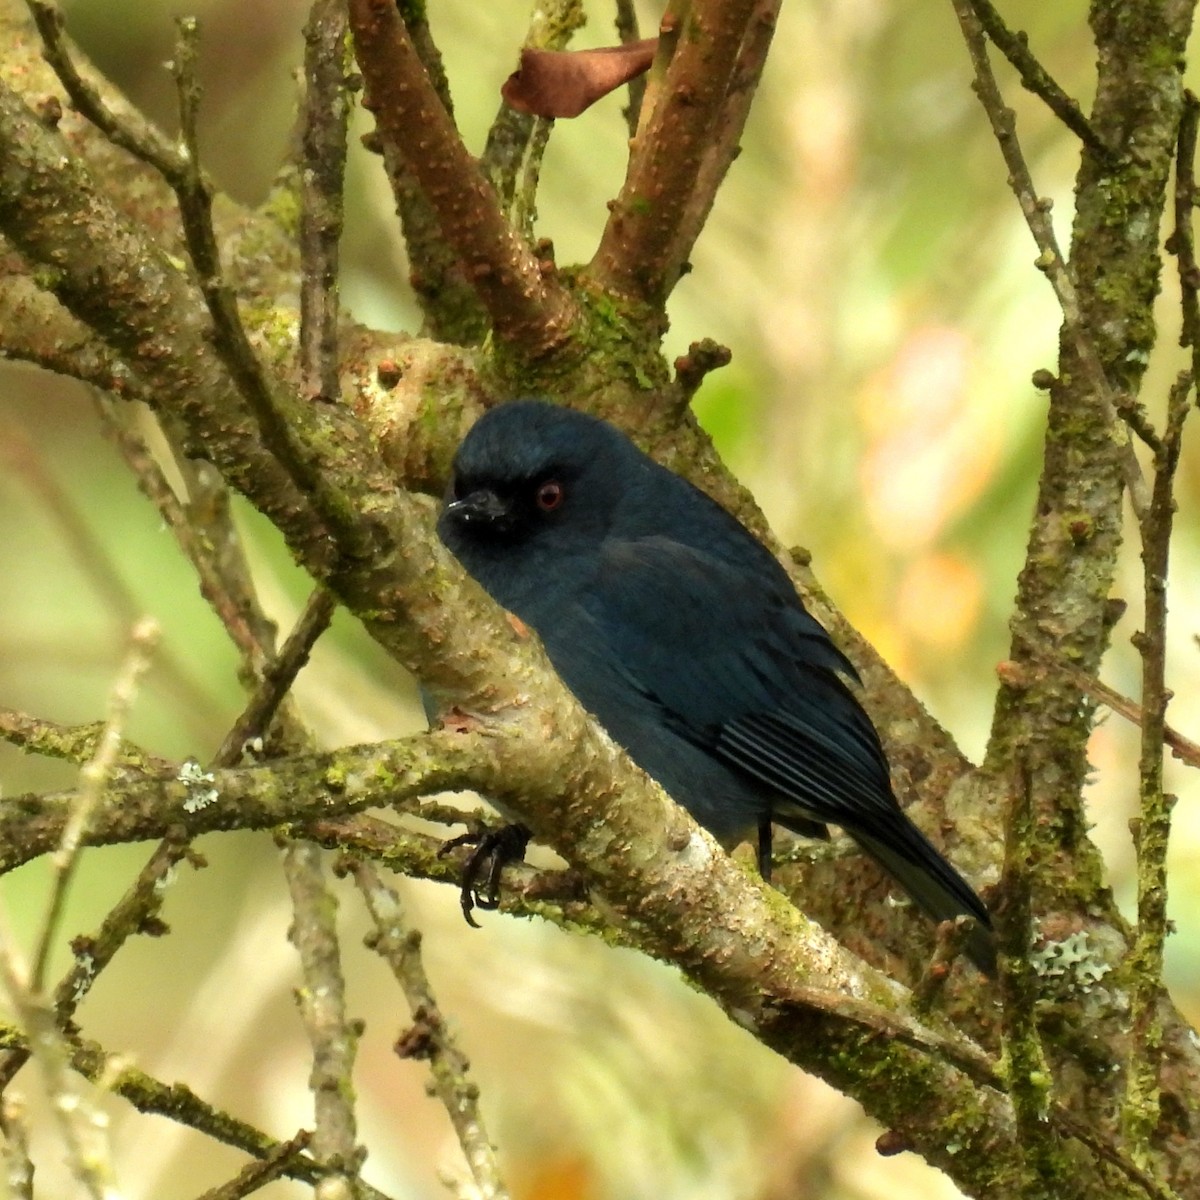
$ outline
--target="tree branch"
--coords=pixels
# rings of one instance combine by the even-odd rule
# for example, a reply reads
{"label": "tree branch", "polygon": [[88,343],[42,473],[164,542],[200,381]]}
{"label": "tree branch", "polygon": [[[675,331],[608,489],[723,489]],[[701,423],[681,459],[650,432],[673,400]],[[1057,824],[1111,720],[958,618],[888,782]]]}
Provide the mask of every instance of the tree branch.
{"label": "tree branch", "polygon": [[526,359],[538,360],[559,355],[569,344],[576,311],[566,292],[552,279],[543,275],[534,256],[505,219],[491,189],[468,154],[425,71],[392,0],[350,0],[350,16],[356,55],[366,83],[366,106],[373,111],[381,138],[400,150],[437,215],[443,234],[459,255],[492,320],[496,335]]}
{"label": "tree branch", "polygon": [[[707,212],[711,200],[697,190],[702,169],[710,152],[718,162],[728,151],[713,134],[722,119],[735,136],[741,129],[735,117],[725,115],[742,48],[760,13],[758,0],[691,0],[669,6],[663,25],[665,47],[674,46],[661,87],[649,91],[655,103],[634,141],[626,180],[615,203],[588,273],[598,286],[661,309],[678,278],[691,242],[680,232],[686,221],[694,225],[697,213]],[[704,188],[715,188],[723,172],[713,169],[705,179]]]}
{"label": "tree branch", "polygon": [[478,1105],[479,1087],[468,1079],[469,1062],[448,1027],[435,998],[420,956],[421,934],[407,925],[398,895],[385,885],[369,864],[359,861],[350,868],[375,925],[368,944],[387,962],[404,993],[414,1025],[396,1041],[395,1050],[400,1057],[428,1059],[433,1086],[449,1116],[481,1200],[508,1200],[509,1192],[502,1179],[496,1157]]}
{"label": "tree branch", "polygon": [[[1152,1165],[1152,1139],[1160,1118],[1163,1031],[1157,1006],[1162,987],[1164,946],[1169,927],[1167,915],[1167,855],[1175,797],[1164,793],[1164,746],[1167,708],[1171,695],[1166,683],[1167,629],[1167,582],[1175,510],[1175,477],[1181,451],[1183,430],[1195,384],[1192,371],[1182,371],[1169,392],[1164,432],[1156,450],[1150,507],[1139,522],[1142,542],[1144,627],[1133,639],[1142,657],[1142,735],[1139,762],[1140,812],[1133,826],[1137,866],[1138,922],[1133,944],[1126,966],[1131,984],[1131,1046],[1121,1128],[1140,1167]],[[1198,316],[1192,224],[1195,199],[1194,165],[1200,109],[1194,95],[1185,94],[1176,151],[1175,226],[1172,238],[1179,264],[1184,325],[1183,344],[1196,335]]]}
{"label": "tree branch", "polygon": [[1042,99],[1055,116],[1095,154],[1102,157],[1112,156],[1113,150],[1100,139],[1075,100],[1066,93],[1029,49],[1027,34],[1023,32],[1012,32],[990,0],[971,0],[971,6],[979,22],[989,37],[1017,71],[1025,88]]}

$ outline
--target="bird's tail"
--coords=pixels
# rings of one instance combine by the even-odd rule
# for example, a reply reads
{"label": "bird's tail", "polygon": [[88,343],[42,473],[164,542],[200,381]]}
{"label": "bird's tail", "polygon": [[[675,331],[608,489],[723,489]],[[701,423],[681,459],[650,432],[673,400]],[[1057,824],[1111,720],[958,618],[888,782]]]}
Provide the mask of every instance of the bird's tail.
{"label": "bird's tail", "polygon": [[965,914],[975,919],[975,926],[966,939],[964,950],[973,963],[984,973],[990,976],[996,973],[996,945],[990,917],[981,899],[970,886],[907,818],[900,814],[900,819],[888,833],[894,834],[886,840],[857,830],[847,830],[858,844],[883,866],[927,915],[939,923]]}

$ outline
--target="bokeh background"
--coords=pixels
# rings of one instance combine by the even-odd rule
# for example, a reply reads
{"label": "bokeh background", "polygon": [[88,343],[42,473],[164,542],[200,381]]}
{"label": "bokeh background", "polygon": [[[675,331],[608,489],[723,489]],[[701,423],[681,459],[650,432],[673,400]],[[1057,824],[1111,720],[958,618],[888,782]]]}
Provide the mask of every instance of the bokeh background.
{"label": "bokeh background", "polygon": [[[798,0],[786,7],[743,149],[671,307],[670,355],[709,335],[733,348],[733,365],[705,381],[696,411],[786,541],[807,546],[829,592],[975,758],[982,751],[1036,479],[1045,400],[1029,383],[1036,367],[1053,367],[1058,315],[970,84],[967,58],[946,0]],[[470,1055],[504,1165],[519,1200],[950,1200],[958,1191],[911,1154],[881,1160],[872,1149],[878,1131],[854,1104],[774,1058],[661,966],[539,925],[486,916],[482,932],[467,931],[449,888],[405,885],[440,998]],[[105,441],[83,389],[25,369],[0,365],[0,703],[68,723],[97,719],[134,615],[152,613],[165,627],[164,652],[136,708],[130,734],[158,754],[206,759],[241,706],[232,653],[180,553]],[[208,870],[182,872],[165,909],[172,935],[130,945],[80,1010],[85,1031],[167,1081],[178,1079],[281,1137],[310,1122],[306,1041],[291,999],[298,977],[276,848],[267,835],[204,838]],[[288,141],[306,5],[300,0],[80,0],[66,5],[71,30],[97,63],[170,128],[172,15],[198,13],[203,27],[204,149],[210,171],[242,203],[260,204]],[[387,971],[356,940],[363,926],[353,894],[342,892],[351,1010],[368,1021],[357,1073],[370,1180],[396,1198],[427,1200],[464,1175],[444,1112],[424,1094],[424,1069],[389,1052],[408,1015]],[[302,706],[327,746],[392,736],[420,726],[412,683],[341,616],[298,685]],[[555,128],[543,174],[538,233],[554,239],[560,263],[589,258],[625,164],[621,96]],[[527,26],[526,0],[429,0],[431,23],[445,53],[461,129],[478,151]],[[382,329],[417,328],[390,199],[376,159],[356,151],[352,161],[342,290],[355,316]],[[128,1195],[188,1198],[234,1174],[242,1156],[110,1101],[116,1164]],[[1180,511],[1171,586],[1171,723],[1200,736],[1200,460],[1195,427],[1179,478]],[[1178,793],[1170,906],[1180,929],[1169,945],[1170,980],[1184,1009],[1200,1017],[1200,785],[1174,763],[1168,781]],[[1136,797],[1136,730],[1110,716],[1092,740],[1091,816],[1125,908],[1132,897],[1128,824]],[[1067,89],[1087,103],[1093,61],[1083,1],[1010,0],[1004,10]],[[1035,177],[1066,238],[1076,146],[998,63]],[[92,930],[145,858],[142,847],[88,853],[67,914],[70,932]],[[286,630],[308,590],[276,536],[254,513],[239,513],[269,605]],[[1106,681],[1136,697],[1140,564],[1131,545],[1115,591],[1131,602],[1104,670]],[[1144,398],[1156,413],[1180,362],[1174,280],[1168,270],[1161,304],[1162,334]],[[35,863],[2,883],[10,923],[28,939],[41,921],[48,872]],[[72,784],[72,770],[0,747],[3,794]],[[609,7],[594,0],[579,46],[614,41]],[[34,1145],[50,1195],[61,1150],[41,1126]],[[643,29],[653,33],[659,11],[642,4]],[[279,1183],[267,1195],[300,1195],[298,1186]]]}

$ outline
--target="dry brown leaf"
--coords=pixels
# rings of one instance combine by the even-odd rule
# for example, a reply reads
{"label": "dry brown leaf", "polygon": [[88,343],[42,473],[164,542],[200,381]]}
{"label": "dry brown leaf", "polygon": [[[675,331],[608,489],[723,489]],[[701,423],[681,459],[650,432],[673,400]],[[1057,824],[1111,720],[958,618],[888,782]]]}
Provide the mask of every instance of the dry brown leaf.
{"label": "dry brown leaf", "polygon": [[600,98],[649,69],[656,51],[658,38],[651,38],[632,43],[592,50],[568,51],[549,51],[527,48],[522,51],[520,68],[506,80],[501,90],[503,101],[518,112],[545,117],[576,117]]}

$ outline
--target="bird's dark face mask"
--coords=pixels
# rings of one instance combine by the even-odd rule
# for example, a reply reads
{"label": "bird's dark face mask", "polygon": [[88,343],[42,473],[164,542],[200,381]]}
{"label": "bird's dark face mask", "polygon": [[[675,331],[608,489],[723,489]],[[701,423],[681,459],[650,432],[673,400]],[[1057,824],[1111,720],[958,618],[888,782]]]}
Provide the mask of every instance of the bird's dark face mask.
{"label": "bird's dark face mask", "polygon": [[[452,536],[448,542],[453,549],[465,542],[478,546],[534,541],[540,536],[561,537],[560,525],[566,509],[576,507],[567,501],[578,481],[578,471],[554,468],[532,477],[514,480],[493,480],[455,475],[438,526]],[[591,521],[579,522],[577,513],[569,524],[578,531],[589,528]]]}
{"label": "bird's dark face mask", "polygon": [[512,531],[518,519],[513,500],[504,498],[491,488],[481,487],[465,490],[461,496],[457,494],[460,489],[456,486],[443,509],[443,517],[456,525],[484,535],[505,535]]}

